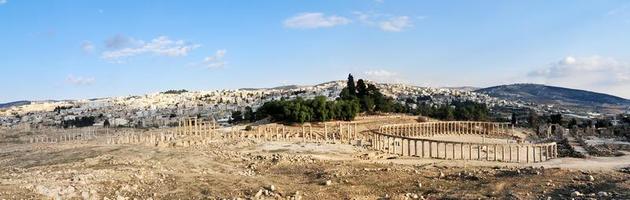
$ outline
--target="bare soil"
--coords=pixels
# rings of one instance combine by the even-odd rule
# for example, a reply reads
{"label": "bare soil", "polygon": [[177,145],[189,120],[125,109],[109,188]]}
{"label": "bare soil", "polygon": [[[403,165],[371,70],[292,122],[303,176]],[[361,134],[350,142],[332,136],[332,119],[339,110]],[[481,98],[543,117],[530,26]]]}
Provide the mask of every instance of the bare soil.
{"label": "bare soil", "polygon": [[240,199],[411,199],[415,198],[438,199],[538,199],[550,197],[554,199],[580,198],[615,199],[630,199],[630,175],[616,170],[619,166],[613,165],[603,168],[562,168],[562,158],[537,165],[512,164],[477,161],[453,161],[397,157],[343,144],[309,144],[297,142],[260,142],[249,140],[218,140],[210,145],[181,148],[165,148],[135,145],[104,145],[93,142],[74,142],[54,144],[3,144],[0,156],[0,199]]}

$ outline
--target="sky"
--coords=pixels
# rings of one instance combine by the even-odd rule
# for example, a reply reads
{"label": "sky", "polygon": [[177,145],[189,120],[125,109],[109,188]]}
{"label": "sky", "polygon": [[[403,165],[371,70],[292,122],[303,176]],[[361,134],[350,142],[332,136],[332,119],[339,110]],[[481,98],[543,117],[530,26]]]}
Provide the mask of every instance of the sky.
{"label": "sky", "polygon": [[0,102],[23,100],[78,99],[147,94],[172,89],[202,90],[231,89],[250,87],[273,87],[283,85],[309,85],[345,79],[350,72],[356,77],[377,81],[435,87],[475,86],[482,87],[515,83],[537,83],[595,91],[630,98],[630,1],[599,0],[517,1],[456,1],[378,0],[334,0],[312,1],[287,0],[261,1],[232,0],[212,1],[184,1],[162,0],[141,1],[109,0],[105,1],[45,0],[0,0]]}

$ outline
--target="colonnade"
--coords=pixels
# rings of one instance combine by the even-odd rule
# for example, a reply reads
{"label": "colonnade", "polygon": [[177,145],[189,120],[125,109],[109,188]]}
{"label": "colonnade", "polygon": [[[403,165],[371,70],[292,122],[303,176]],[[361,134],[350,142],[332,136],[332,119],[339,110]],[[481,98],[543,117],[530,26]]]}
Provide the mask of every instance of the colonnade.
{"label": "colonnade", "polygon": [[456,142],[398,136],[379,133],[374,133],[372,140],[374,149],[380,151],[403,156],[457,160],[479,160],[524,163],[541,162],[558,157],[557,146],[555,142],[535,144],[507,144],[485,143]]}
{"label": "colonnade", "polygon": [[513,131],[513,126],[509,123],[485,122],[461,121],[446,121],[442,122],[428,122],[404,124],[400,124],[386,125],[379,127],[379,132],[392,135],[409,136],[432,136],[442,134],[491,135],[508,135]]}
{"label": "colonnade", "polygon": [[197,135],[209,137],[214,137],[215,135],[216,123],[212,123],[210,122],[204,121],[195,117],[189,117],[185,118],[182,118],[178,121],[178,125],[175,130],[176,135]]}
{"label": "colonnade", "polygon": [[165,143],[169,143],[176,140],[177,136],[175,133],[167,133],[161,132],[157,133],[155,132],[139,133],[133,132],[124,132],[121,134],[115,136],[111,136],[107,137],[107,144],[144,144],[153,146],[158,145]]}
{"label": "colonnade", "polygon": [[509,123],[484,122],[464,121],[449,121],[445,122],[427,122],[419,123],[386,125],[379,127],[378,131],[373,131],[372,146],[375,150],[382,151],[403,156],[459,160],[480,160],[525,163],[546,161],[550,159],[557,158],[557,145],[555,142],[545,143],[534,143],[510,144],[478,142],[463,142],[445,141],[427,138],[439,135],[479,135],[484,137],[491,136],[511,136],[513,131],[513,126]]}
{"label": "colonnade", "polygon": [[357,124],[353,122],[337,122],[335,123],[324,123],[323,127],[319,126],[314,126],[310,124],[305,124],[300,127],[287,126],[280,124],[271,124],[254,127],[252,131],[241,131],[237,133],[231,133],[228,138],[240,137],[243,138],[252,138],[268,140],[300,140],[304,142],[310,141],[319,142],[333,142],[350,143],[360,137],[357,130]]}
{"label": "colonnade", "polygon": [[75,132],[69,132],[69,133],[64,131],[64,133],[52,133],[48,135],[33,136],[28,138],[29,143],[55,143],[71,141],[83,140],[87,140],[97,138],[96,129],[92,128],[91,129],[85,130],[78,130]]}

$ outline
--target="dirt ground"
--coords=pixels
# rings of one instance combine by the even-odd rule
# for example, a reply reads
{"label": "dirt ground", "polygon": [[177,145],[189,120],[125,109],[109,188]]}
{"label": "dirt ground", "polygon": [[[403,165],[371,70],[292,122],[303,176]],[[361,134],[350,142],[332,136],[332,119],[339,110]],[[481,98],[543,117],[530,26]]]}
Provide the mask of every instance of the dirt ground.
{"label": "dirt ground", "polygon": [[[160,147],[141,145],[108,145],[102,140],[75,141],[47,144],[26,144],[24,138],[35,133],[20,133],[0,131],[0,199],[220,199],[549,199],[630,199],[630,155],[617,157],[561,158],[534,164],[505,163],[485,161],[446,160],[402,157],[376,152],[362,147],[343,144],[325,144],[284,141],[266,142],[249,139],[217,139],[206,145],[183,147]],[[360,122],[359,130],[374,129],[383,124],[416,122],[416,118],[395,118],[391,119],[367,119]]]}
{"label": "dirt ground", "polygon": [[477,199],[565,199],[569,198],[630,199],[630,174],[618,171],[623,164],[594,169],[582,169],[578,167],[562,168],[562,159],[532,167],[526,165],[477,161],[453,161],[411,158],[400,158],[349,145],[335,144],[308,144],[297,142],[258,142],[250,140],[218,140],[210,145],[191,147],[155,147],[135,145],[104,145],[93,142],[78,142],[54,144],[4,144],[0,153],[0,199],[260,199]]}

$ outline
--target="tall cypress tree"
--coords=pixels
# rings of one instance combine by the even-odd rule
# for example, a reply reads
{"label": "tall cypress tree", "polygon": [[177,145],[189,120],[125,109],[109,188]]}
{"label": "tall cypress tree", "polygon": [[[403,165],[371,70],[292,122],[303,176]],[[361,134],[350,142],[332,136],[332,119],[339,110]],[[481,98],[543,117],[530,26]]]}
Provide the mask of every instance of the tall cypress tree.
{"label": "tall cypress tree", "polygon": [[363,79],[359,79],[357,82],[356,89],[357,93],[357,97],[362,97],[367,96],[367,87]]}
{"label": "tall cypress tree", "polygon": [[351,75],[353,74],[349,74],[347,82],[347,86],[349,94],[352,96],[356,96],[356,88],[353,76]]}

